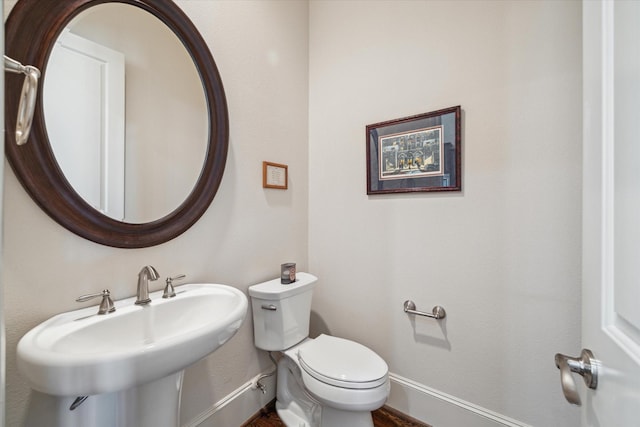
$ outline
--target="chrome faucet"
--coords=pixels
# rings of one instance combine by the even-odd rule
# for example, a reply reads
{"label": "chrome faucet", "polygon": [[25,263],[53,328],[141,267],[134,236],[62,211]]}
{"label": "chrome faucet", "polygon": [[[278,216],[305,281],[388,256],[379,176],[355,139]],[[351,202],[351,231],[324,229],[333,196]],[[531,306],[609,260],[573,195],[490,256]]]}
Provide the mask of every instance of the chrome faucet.
{"label": "chrome faucet", "polygon": [[155,268],[149,265],[143,267],[138,276],[137,293],[137,298],[135,304],[140,305],[148,304],[151,300],[149,297],[149,289],[148,284],[149,280],[156,281],[159,277],[159,275]]}

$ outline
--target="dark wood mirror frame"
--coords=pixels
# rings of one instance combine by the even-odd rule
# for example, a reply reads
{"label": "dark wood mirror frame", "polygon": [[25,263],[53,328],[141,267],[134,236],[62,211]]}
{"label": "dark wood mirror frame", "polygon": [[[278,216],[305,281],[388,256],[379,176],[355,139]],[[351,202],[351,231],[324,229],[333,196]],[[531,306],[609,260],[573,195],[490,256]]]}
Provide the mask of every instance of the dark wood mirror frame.
{"label": "dark wood mirror frame", "polygon": [[48,58],[59,35],[72,19],[81,12],[98,4],[115,2],[133,5],[149,12],[170,28],[182,42],[190,54],[200,74],[208,106],[209,138],[203,169],[193,190],[181,205],[168,215],[153,222],[137,224],[117,221],[101,213],[86,202],[69,184],[55,159],[48,137],[44,120],[41,82],[30,137],[25,145],[17,146],[15,142],[15,124],[23,76],[5,73],[5,150],[9,163],[28,194],[47,214],[64,227],[80,236],[100,244],[123,248],[142,248],[164,243],[180,235],[195,223],[209,207],[221,182],[226,162],[229,133],[228,112],[223,85],[214,60],[205,42],[193,24],[180,8],[169,0],[20,0],[12,10],[5,24],[5,54],[25,64],[37,66],[45,77]]}

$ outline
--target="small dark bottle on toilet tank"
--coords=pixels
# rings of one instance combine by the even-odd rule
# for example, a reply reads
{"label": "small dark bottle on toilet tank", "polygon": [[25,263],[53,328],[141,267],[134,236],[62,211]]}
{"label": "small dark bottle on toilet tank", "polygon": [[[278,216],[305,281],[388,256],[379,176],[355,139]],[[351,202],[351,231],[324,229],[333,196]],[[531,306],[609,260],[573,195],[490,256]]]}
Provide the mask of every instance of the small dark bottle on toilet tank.
{"label": "small dark bottle on toilet tank", "polygon": [[296,263],[285,263],[281,265],[281,284],[290,284],[296,281]]}

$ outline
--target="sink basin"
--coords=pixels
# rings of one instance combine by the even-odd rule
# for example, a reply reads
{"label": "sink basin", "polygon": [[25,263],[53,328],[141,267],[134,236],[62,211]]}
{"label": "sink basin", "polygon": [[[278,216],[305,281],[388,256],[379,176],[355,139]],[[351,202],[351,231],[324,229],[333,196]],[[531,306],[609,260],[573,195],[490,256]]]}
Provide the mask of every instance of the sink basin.
{"label": "sink basin", "polygon": [[248,303],[245,295],[233,287],[216,284],[187,284],[175,287],[176,297],[163,300],[161,291],[150,294],[152,302],[147,305],[135,305],[134,297],[115,302],[116,312],[97,316],[97,306],[85,308],[57,315],[39,325],[24,335],[17,346],[18,368],[34,389],[49,394],[59,396],[84,396],[124,390],[159,379],[180,371],[214,351],[232,337],[241,325],[246,315]]}

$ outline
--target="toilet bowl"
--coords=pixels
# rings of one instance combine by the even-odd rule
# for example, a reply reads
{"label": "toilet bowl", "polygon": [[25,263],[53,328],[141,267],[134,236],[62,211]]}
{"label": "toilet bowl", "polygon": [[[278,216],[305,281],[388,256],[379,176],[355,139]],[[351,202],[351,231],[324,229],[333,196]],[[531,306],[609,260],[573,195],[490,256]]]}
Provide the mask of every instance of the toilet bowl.
{"label": "toilet bowl", "polygon": [[278,279],[249,287],[254,318],[254,336],[257,347],[270,351],[279,351],[283,353],[278,365],[276,409],[286,427],[373,427],[371,411],[380,408],[387,399],[390,389],[387,363],[378,355],[364,345],[345,339],[323,334],[314,339],[308,337],[308,329],[312,289],[318,279],[307,273],[298,273],[298,280],[290,285],[282,285]]}

